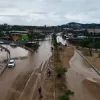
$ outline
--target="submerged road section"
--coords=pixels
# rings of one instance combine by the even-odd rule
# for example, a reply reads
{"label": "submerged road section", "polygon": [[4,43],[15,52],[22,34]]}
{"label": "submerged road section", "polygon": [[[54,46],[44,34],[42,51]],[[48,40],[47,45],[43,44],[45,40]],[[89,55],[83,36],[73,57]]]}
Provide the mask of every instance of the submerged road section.
{"label": "submerged road section", "polygon": [[[14,60],[16,61],[16,66],[13,68],[7,68],[4,72],[0,77],[0,100],[4,100],[8,98],[6,98],[8,95],[10,90],[14,91],[12,92],[16,91],[13,89],[18,87],[15,86],[19,84],[21,89],[23,85],[23,83],[21,84],[21,80],[25,80],[27,78],[27,75],[29,75],[29,71],[30,72],[37,68],[38,69],[41,64],[41,63],[45,63],[51,56],[52,55],[50,47],[51,47],[51,42],[49,39],[48,41],[44,41],[40,42],[40,46],[38,50],[36,51],[38,52],[33,53],[29,51],[23,49],[19,47],[15,48],[11,48],[10,46],[6,46],[11,52],[11,57],[14,58],[19,57],[24,59],[18,59]],[[20,82],[20,83],[17,83],[19,79],[21,79]],[[13,98],[10,100],[14,100]],[[22,76],[24,75],[25,77]],[[23,79],[24,77],[25,79]]]}

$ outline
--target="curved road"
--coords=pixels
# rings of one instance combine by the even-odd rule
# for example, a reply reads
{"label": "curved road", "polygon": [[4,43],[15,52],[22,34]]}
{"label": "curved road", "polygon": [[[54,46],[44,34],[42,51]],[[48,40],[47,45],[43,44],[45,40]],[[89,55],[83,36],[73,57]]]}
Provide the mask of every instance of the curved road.
{"label": "curved road", "polygon": [[98,100],[94,98],[96,97],[92,96],[92,95],[87,89],[84,85],[83,82],[85,80],[89,80],[95,82],[97,81],[93,79],[97,79],[98,81],[100,80],[100,76],[90,67],[88,63],[86,63],[82,57],[75,51],[74,55],[70,61],[70,67],[67,73],[66,74],[67,77],[66,77],[69,89],[73,91],[75,94],[75,96],[70,99],[73,100]]}
{"label": "curved road", "polygon": [[36,53],[32,53],[19,47],[15,48],[11,48],[10,46],[4,46],[7,47],[11,52],[11,57],[14,58],[19,57],[23,57],[23,59],[18,59],[16,60],[16,64],[15,68],[11,69],[13,68],[7,68],[4,72],[0,77],[0,100],[5,100],[6,97],[8,93],[11,88],[11,87],[16,79],[17,76],[23,72],[25,72],[25,73],[30,70],[33,70],[35,68],[39,68],[39,67],[41,64],[42,63],[46,62],[50,57],[52,53],[51,52],[50,48],[51,46],[51,42],[49,41],[43,41],[45,42],[40,42],[40,46],[37,52]]}
{"label": "curved road", "polygon": [[[89,64],[75,51],[74,50],[74,55],[70,61],[70,68],[69,68],[67,73],[66,74],[67,85],[69,89],[75,93],[74,97],[71,97],[70,100],[99,100],[95,98],[92,94],[92,93],[89,92],[84,83],[85,80],[89,80],[91,82],[95,82],[100,83],[100,76],[95,72],[93,68],[91,68]],[[64,41],[61,36],[57,36],[57,41],[63,43],[61,44],[65,44],[67,43],[68,45],[67,41]]]}

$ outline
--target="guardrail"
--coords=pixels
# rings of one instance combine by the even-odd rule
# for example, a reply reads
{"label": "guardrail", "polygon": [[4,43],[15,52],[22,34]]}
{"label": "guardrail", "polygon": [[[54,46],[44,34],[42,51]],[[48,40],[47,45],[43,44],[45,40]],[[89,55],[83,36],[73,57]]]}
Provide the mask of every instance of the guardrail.
{"label": "guardrail", "polygon": [[0,75],[3,71],[4,73],[4,71],[7,66],[8,61],[9,63],[10,57],[10,51],[6,48],[0,45],[0,49],[1,48],[8,52],[7,57],[7,62],[0,70]]}
{"label": "guardrail", "polygon": [[34,49],[33,51],[32,49],[25,46],[21,46],[17,45],[20,47],[30,51],[34,53]]}
{"label": "guardrail", "polygon": [[10,51],[6,48],[0,45],[0,48],[5,49],[5,51],[7,51],[10,55]]}

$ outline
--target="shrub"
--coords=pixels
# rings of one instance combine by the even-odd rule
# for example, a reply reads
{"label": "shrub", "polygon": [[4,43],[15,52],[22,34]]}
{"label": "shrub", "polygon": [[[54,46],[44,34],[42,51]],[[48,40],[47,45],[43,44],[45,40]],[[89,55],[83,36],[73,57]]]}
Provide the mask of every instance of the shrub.
{"label": "shrub", "polygon": [[78,43],[80,46],[84,48],[85,46],[86,48],[89,43],[89,40],[85,39],[78,42]]}
{"label": "shrub", "polygon": [[52,46],[51,48],[52,52],[54,48]]}
{"label": "shrub", "polygon": [[60,67],[56,67],[57,78],[58,76],[60,78],[66,71],[67,73],[67,69],[65,68]]}
{"label": "shrub", "polygon": [[70,95],[74,96],[74,92],[70,91],[72,90],[69,90],[65,91],[65,94],[59,97],[59,100],[69,100],[69,97]]}
{"label": "shrub", "polygon": [[69,96],[71,95],[74,96],[74,92],[70,91],[72,90],[68,90],[64,93]]}
{"label": "shrub", "polygon": [[65,95],[61,96],[60,95],[59,100],[69,100],[69,97]]}
{"label": "shrub", "polygon": [[60,41],[58,44],[57,42],[58,46],[59,46],[63,45],[62,44]]}
{"label": "shrub", "polygon": [[100,58],[100,51],[98,54],[98,58]]}
{"label": "shrub", "polygon": [[61,90],[65,89],[66,87],[67,86],[63,83],[58,83],[60,84],[57,84],[58,89]]}

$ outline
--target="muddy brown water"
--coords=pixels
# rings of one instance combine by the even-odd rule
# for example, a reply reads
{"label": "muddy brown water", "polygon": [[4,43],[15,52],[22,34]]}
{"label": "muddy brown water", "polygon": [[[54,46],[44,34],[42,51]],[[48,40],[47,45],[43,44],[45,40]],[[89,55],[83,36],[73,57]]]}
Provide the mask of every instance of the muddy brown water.
{"label": "muddy brown water", "polygon": [[11,56],[11,58],[17,57],[28,56],[28,52],[29,54],[28,50],[22,49],[24,48],[16,47],[14,48],[9,45],[1,45],[7,48],[10,52]]}
{"label": "muddy brown water", "polygon": [[6,97],[8,93],[11,88],[12,87],[16,87],[14,86],[15,80],[16,80],[18,75],[25,72],[26,73],[27,71],[34,70],[34,68],[40,68],[38,67],[42,64],[40,63],[45,63],[51,56],[52,55],[50,47],[51,47],[51,42],[49,39],[48,41],[44,41],[40,42],[40,46],[38,50],[36,51],[38,52],[33,53],[23,49],[23,48],[18,47],[16,48],[11,48],[10,46],[4,45],[6,47],[11,51],[11,57],[13,58],[22,57],[26,57],[27,55],[27,58],[25,59],[14,60],[16,61],[16,66],[13,68],[7,68],[4,72],[0,77],[0,100],[5,100]]}

